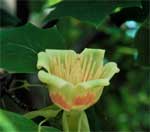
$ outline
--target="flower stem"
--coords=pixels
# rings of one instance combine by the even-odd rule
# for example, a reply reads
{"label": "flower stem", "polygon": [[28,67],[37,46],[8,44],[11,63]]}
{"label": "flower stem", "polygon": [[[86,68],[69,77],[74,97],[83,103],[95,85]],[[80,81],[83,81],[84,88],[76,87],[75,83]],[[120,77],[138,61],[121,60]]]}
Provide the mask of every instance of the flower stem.
{"label": "flower stem", "polygon": [[24,80],[17,80],[14,82],[21,82],[23,84],[21,85],[10,89],[7,91],[12,92],[20,89],[24,89],[22,88],[29,90],[29,87],[44,87],[44,85],[40,84],[30,84],[28,81]]}
{"label": "flower stem", "polygon": [[87,117],[85,111],[73,111],[69,112],[65,111],[63,113],[62,124],[63,122],[63,128],[64,132],[74,132],[72,131],[77,132],[90,132],[90,130]]}
{"label": "flower stem", "polygon": [[43,123],[45,123],[47,120],[47,118],[45,119],[39,123],[38,128],[38,132],[41,132],[42,127],[41,127]]}

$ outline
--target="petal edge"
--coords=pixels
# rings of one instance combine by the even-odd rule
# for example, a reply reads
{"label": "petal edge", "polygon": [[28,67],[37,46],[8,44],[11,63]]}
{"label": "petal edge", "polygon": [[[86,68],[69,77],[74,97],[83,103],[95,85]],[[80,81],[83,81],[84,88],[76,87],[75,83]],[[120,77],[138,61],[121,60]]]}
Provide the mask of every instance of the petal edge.
{"label": "petal edge", "polygon": [[108,62],[110,63],[105,64],[103,68],[103,72],[102,73],[101,78],[110,80],[113,76],[114,74],[119,72],[120,70],[117,66],[117,64],[113,62]]}

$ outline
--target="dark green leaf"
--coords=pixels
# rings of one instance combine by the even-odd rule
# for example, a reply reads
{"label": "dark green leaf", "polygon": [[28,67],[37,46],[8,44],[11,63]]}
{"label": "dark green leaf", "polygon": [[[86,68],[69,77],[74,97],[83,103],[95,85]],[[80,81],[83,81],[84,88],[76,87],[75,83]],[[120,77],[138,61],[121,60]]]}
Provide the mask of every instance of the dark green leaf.
{"label": "dark green leaf", "polygon": [[42,126],[41,132],[61,132],[61,131],[57,129],[52,127]]}
{"label": "dark green leaf", "polygon": [[148,0],[142,0],[142,5],[144,13],[144,14],[148,16],[150,12],[150,8],[149,10],[150,6],[150,1]]}
{"label": "dark green leaf", "polygon": [[14,26],[15,26],[21,22],[19,19],[20,18],[16,18],[18,17],[12,15],[6,11],[2,9],[0,9],[0,27]]}
{"label": "dark green leaf", "polygon": [[148,17],[141,27],[137,33],[135,39],[135,46],[136,46],[138,50],[138,55],[139,53],[138,57],[139,63],[144,66],[150,66],[150,55],[149,48],[150,50],[150,45],[149,41],[150,42],[149,38],[150,32],[150,20]]}
{"label": "dark green leaf", "polygon": [[78,48],[75,46],[77,45],[81,47],[82,46],[84,46],[84,43],[89,41],[95,34],[97,31],[95,26],[91,24],[85,22],[79,21],[79,20],[72,17],[62,17],[64,18],[60,19],[56,25],[59,31],[63,36],[65,40],[68,45],[68,48],[74,47],[73,48],[78,51]]}
{"label": "dark green leaf", "polygon": [[32,12],[37,12],[41,11],[44,4],[45,4],[45,0],[38,0],[38,2],[34,0],[30,0],[29,3],[31,13]]}
{"label": "dark green leaf", "polygon": [[9,71],[10,72],[21,73],[25,72],[24,73],[34,72],[36,71],[37,53],[46,49],[60,49],[65,48],[65,46],[63,42],[63,38],[61,37],[59,33],[55,27],[53,28],[43,30],[36,27],[31,24],[28,24],[24,26],[18,28],[6,29],[1,30],[0,34],[0,38],[1,56],[0,67],[5,69]]}
{"label": "dark green leaf", "polygon": [[110,21],[118,26],[119,26],[126,21],[130,20],[134,20],[139,22],[144,21],[144,20],[146,17],[144,14],[143,9],[139,7],[130,7],[126,8],[123,8],[118,11],[111,14],[110,17]]}
{"label": "dark green leaf", "polygon": [[[88,109],[87,109],[86,113],[87,111],[87,115],[90,126],[90,130],[93,131],[97,131],[101,129],[101,124],[102,126],[101,122],[101,119],[100,118],[102,117],[98,116],[98,115],[95,110],[95,105],[93,106]],[[94,118],[94,122],[93,120]],[[99,112],[100,114],[100,111]]]}
{"label": "dark green leaf", "polygon": [[117,1],[111,0],[104,1],[98,0],[100,1],[85,0],[87,1],[64,1],[57,5],[55,10],[52,12],[50,14],[46,20],[50,20],[59,18],[65,16],[72,16],[78,18],[78,19],[94,23],[95,24],[99,24],[103,19],[103,18],[111,12],[117,7],[121,7],[136,6],[140,6],[140,1],[123,1],[125,0],[119,1],[121,0]]}

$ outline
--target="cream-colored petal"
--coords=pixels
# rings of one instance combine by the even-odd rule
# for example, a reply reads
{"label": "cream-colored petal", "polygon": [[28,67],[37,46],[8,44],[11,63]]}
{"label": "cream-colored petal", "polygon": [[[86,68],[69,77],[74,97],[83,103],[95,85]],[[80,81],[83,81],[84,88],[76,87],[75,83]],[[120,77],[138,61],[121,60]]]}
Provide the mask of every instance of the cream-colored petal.
{"label": "cream-colored petal", "polygon": [[85,48],[80,55],[81,55],[81,57],[85,58],[83,59],[87,58],[92,57],[92,61],[97,64],[99,65],[103,65],[103,61],[105,52],[105,50],[101,49],[89,49]]}
{"label": "cream-colored petal", "polygon": [[56,50],[46,49],[46,53],[48,56],[53,58],[54,57],[60,57],[62,62],[62,59],[64,61],[66,56],[72,55],[70,56],[76,56],[76,53],[72,50]]}
{"label": "cream-colored petal", "polygon": [[98,87],[102,87],[110,85],[109,84],[109,80],[107,79],[99,79],[95,80],[92,80],[84,82],[83,82],[77,85],[79,86],[86,89]]}
{"label": "cream-colored petal", "polygon": [[51,50],[47,49],[46,52],[46,53],[50,60],[50,68],[53,74],[59,77],[64,79],[65,80],[72,82],[72,83],[76,81],[77,77],[76,76],[77,71],[76,68],[77,70],[76,62],[77,58],[77,54],[72,50]]}
{"label": "cream-colored petal", "polygon": [[39,80],[44,83],[45,83],[49,86],[51,86],[57,88],[72,87],[72,84],[54,75],[48,73],[42,70],[41,69],[38,73]]}
{"label": "cream-colored petal", "polygon": [[39,52],[38,55],[37,68],[39,69],[44,68],[49,72],[50,72],[49,59],[46,53],[44,52]]}
{"label": "cream-colored petal", "polygon": [[113,62],[108,62],[110,63],[105,64],[103,68],[103,71],[100,78],[106,79],[110,80],[113,76],[114,74],[119,72],[120,71],[118,67],[117,68],[117,64]]}
{"label": "cream-colored petal", "polygon": [[[93,80],[99,78],[96,76],[100,76],[102,67],[103,65],[103,61],[105,50],[97,49],[85,49],[80,55],[80,56],[82,63],[82,81],[92,80],[93,78]],[[94,74],[97,73],[96,75]]]}

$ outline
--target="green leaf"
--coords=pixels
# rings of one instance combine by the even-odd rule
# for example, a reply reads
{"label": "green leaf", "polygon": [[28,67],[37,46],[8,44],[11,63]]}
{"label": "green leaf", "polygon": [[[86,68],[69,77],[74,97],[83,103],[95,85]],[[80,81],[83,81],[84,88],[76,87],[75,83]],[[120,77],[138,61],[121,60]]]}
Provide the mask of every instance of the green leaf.
{"label": "green leaf", "polygon": [[21,22],[19,19],[20,18],[16,18],[18,17],[12,15],[6,11],[2,9],[0,9],[0,27],[14,26],[15,26]]}
{"label": "green leaf", "polygon": [[[67,44],[68,48],[74,47],[76,45],[80,46],[84,45],[84,42],[86,42],[94,36],[97,31],[95,26],[89,23],[84,22],[80,21],[79,20],[72,17],[64,17],[60,19],[56,25],[59,31],[62,35],[64,37],[65,41]],[[74,48],[77,50],[79,49]]]}
{"label": "green leaf", "polygon": [[36,124],[30,120],[25,118],[22,116],[18,114],[16,114],[12,112],[5,111],[1,109],[0,110],[0,131],[3,132],[21,132],[19,131],[23,132],[32,131],[37,131],[38,129]]}
{"label": "green leaf", "polygon": [[144,14],[148,16],[150,13],[149,9],[150,5],[150,1],[146,0],[142,0],[142,3],[141,1],[143,9],[144,13]]}
{"label": "green leaf", "polygon": [[27,118],[31,119],[36,117],[39,116],[45,117],[46,119],[55,117],[61,110],[61,109],[54,105],[47,107],[40,110],[32,111],[28,113],[27,112],[24,116]]}
{"label": "green leaf", "polygon": [[37,2],[34,0],[30,0],[29,3],[30,12],[33,13],[34,12],[38,12],[42,11],[42,9],[45,3],[45,0],[40,0]]}
{"label": "green leaf", "polygon": [[135,46],[137,47],[138,51],[138,58],[139,64],[143,65],[144,66],[150,66],[150,60],[149,62],[150,58],[150,54],[149,49],[150,49],[150,45],[149,41],[150,42],[149,38],[150,32],[150,18],[147,18],[143,24],[138,31],[135,38]]}
{"label": "green leaf", "polygon": [[43,51],[46,49],[64,49],[65,47],[65,45],[63,39],[55,27],[48,29],[40,29],[36,27],[31,24],[27,24],[27,25],[21,27],[8,29],[2,29],[0,32],[0,44],[1,50],[0,67],[5,69],[9,71],[9,72],[22,73],[31,73],[36,72],[37,54],[38,52]]}
{"label": "green leaf", "polygon": [[47,18],[46,17],[46,21],[52,20],[53,19],[57,19],[64,16],[70,16],[75,17],[81,20],[90,22],[95,24],[99,24],[103,18],[113,11],[116,7],[123,7],[136,6],[140,6],[141,2],[137,0],[133,1],[128,1],[122,0],[116,1],[112,0],[102,1],[101,0],[97,1],[88,0],[80,1],[73,1],[69,0],[71,1],[63,1],[57,5],[55,10],[51,12]]}
{"label": "green leaf", "polygon": [[[33,121],[26,118],[21,115],[11,112],[0,109],[0,132],[28,132],[26,131],[31,132],[37,132],[38,130],[38,125],[33,122]],[[41,132],[60,132],[60,130],[56,129],[56,128],[44,126],[40,126],[41,128]]]}
{"label": "green leaf", "polygon": [[42,126],[41,131],[42,132],[61,132],[61,131],[57,129],[52,127]]}
{"label": "green leaf", "polygon": [[62,1],[63,0],[47,0],[46,5],[48,7],[54,6],[55,5]]}

